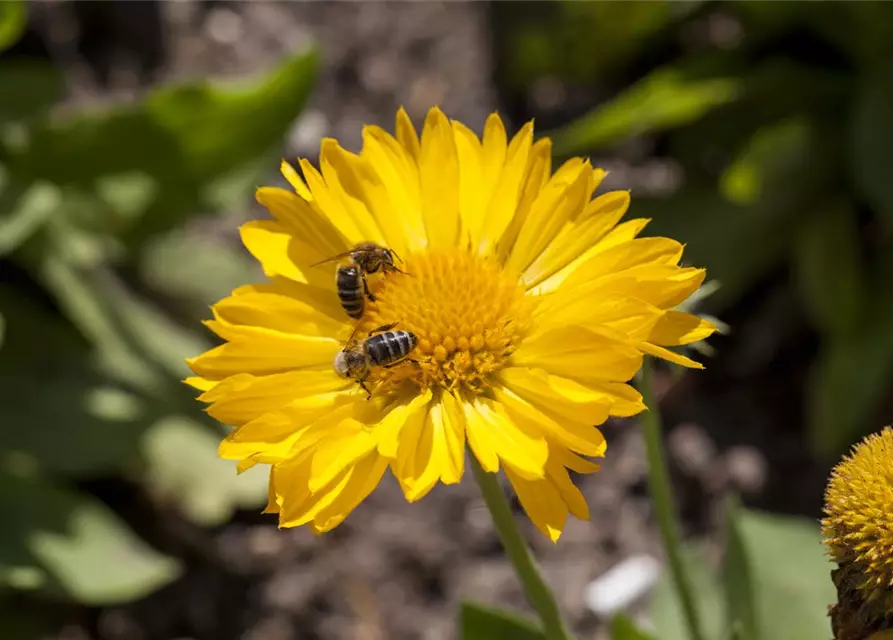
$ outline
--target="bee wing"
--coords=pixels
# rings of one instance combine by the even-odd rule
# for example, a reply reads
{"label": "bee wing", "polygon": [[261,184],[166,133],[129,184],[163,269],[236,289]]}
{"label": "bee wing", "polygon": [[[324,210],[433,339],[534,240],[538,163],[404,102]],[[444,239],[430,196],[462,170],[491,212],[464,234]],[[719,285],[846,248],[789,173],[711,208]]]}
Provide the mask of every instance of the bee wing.
{"label": "bee wing", "polygon": [[326,263],[332,262],[346,258],[352,256],[355,250],[350,250],[327,258],[310,265],[310,267],[314,267]]}

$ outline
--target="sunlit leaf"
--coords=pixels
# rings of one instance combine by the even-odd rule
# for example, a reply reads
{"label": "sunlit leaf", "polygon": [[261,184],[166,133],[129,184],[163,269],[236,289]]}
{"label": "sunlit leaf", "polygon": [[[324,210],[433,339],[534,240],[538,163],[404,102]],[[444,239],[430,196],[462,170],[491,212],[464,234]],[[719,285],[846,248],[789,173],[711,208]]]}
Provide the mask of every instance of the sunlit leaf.
{"label": "sunlit leaf", "polygon": [[727,622],[735,632],[734,637],[752,640],[760,639],[757,613],[753,563],[754,559],[749,555],[753,550],[749,548],[741,527],[742,514],[736,498],[728,499],[726,514],[726,534],[723,570],[723,582],[725,598]]}
{"label": "sunlit leaf", "polygon": [[803,519],[741,510],[732,517],[731,523],[739,540],[750,569],[750,587],[755,606],[758,635],[741,635],[742,638],[758,638],[762,640],[809,640],[832,637],[826,608],[835,601],[836,593],[830,575],[832,565],[824,552],[817,523]]}
{"label": "sunlit leaf", "polygon": [[9,47],[18,40],[25,28],[27,19],[25,2],[21,0],[8,0],[0,3],[0,52]]}
{"label": "sunlit leaf", "polygon": [[[693,548],[683,548],[683,560],[692,588],[703,632],[707,638],[722,638],[726,629],[721,587],[718,578],[707,562],[702,552]],[[690,636],[679,599],[669,574],[665,574],[655,590],[651,606],[651,615],[654,628],[658,630],[660,640],[689,640]]]}
{"label": "sunlit leaf", "polygon": [[37,182],[25,187],[18,185],[12,185],[0,193],[0,256],[10,253],[30,238],[50,216],[57,212],[62,200],[61,192],[55,185],[44,182]]}
{"label": "sunlit leaf", "polygon": [[143,400],[101,373],[96,366],[90,346],[78,332],[45,303],[41,306],[30,296],[7,288],[0,290],[0,303],[6,322],[6,339],[0,358],[0,378],[3,382],[3,400],[0,405],[0,467],[12,457],[52,471],[82,474],[96,473],[118,468],[137,453],[140,434],[146,425]]}
{"label": "sunlit leaf", "polygon": [[129,601],[146,595],[175,579],[181,570],[177,562],[160,554],[141,541],[101,503],[68,490],[55,487],[36,477],[23,477],[0,472],[0,518],[5,523],[0,529],[0,582],[19,588],[35,589],[69,597],[84,604],[103,605]]}
{"label": "sunlit leaf", "polygon": [[653,636],[638,628],[633,620],[624,614],[618,614],[611,620],[610,634],[611,640],[652,640]]}
{"label": "sunlit leaf", "polygon": [[267,501],[268,469],[262,465],[237,475],[234,463],[218,457],[217,450],[222,434],[183,416],[170,416],[153,425],[146,434],[143,444],[143,450],[147,465],[147,483],[159,501],[172,503],[194,522],[208,526],[218,525],[230,517],[234,510],[240,508],[258,509]]}
{"label": "sunlit leaf", "polygon": [[732,77],[701,77],[683,69],[667,68],[653,72],[613,99],[601,105],[590,113],[552,134],[555,154],[563,156],[590,151],[634,136],[679,126],[700,118],[710,110],[734,100],[742,90],[742,80]]}
{"label": "sunlit leaf", "polygon": [[34,129],[27,151],[16,158],[20,170],[65,186],[72,185],[110,205],[112,214],[102,219],[102,231],[123,235],[129,244],[138,245],[148,236],[170,229],[188,216],[219,205],[225,192],[219,181],[229,176],[245,190],[246,181],[236,179],[246,166],[256,166],[256,159],[280,148],[286,133],[299,114],[315,81],[316,56],[313,51],[298,53],[250,85],[224,86],[204,81],[157,88],[142,102],[73,115]]}
{"label": "sunlit leaf", "polygon": [[460,640],[545,640],[546,636],[538,628],[536,624],[514,613],[486,606],[478,603],[465,601],[461,605],[460,624]]}

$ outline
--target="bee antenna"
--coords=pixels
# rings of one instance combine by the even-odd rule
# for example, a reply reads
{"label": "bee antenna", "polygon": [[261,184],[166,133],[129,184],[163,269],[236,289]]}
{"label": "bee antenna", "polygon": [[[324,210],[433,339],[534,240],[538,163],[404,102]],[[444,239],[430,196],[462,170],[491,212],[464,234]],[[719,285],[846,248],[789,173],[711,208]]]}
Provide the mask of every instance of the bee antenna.
{"label": "bee antenna", "polygon": [[404,262],[400,256],[399,256],[395,250],[389,248],[388,251],[402,263],[403,262]]}

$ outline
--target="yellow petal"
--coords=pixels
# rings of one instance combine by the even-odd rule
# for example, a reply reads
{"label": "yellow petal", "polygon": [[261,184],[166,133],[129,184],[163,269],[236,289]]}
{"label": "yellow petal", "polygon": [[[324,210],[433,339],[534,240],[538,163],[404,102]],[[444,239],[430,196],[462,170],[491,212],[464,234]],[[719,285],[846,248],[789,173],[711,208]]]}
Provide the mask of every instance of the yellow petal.
{"label": "yellow petal", "polygon": [[[497,179],[484,218],[480,240],[477,244],[479,253],[485,254],[494,247],[510,224],[516,212],[523,182],[527,168],[527,163],[533,140],[533,123],[529,122],[514,137],[505,154],[505,160]],[[487,132],[485,131],[484,151],[485,163],[487,162]]]}
{"label": "yellow petal", "polygon": [[589,202],[580,218],[569,223],[555,239],[524,273],[522,279],[529,290],[567,267],[571,272],[578,266],[574,262],[584,257],[587,251],[596,246],[603,237],[613,228],[626,212],[630,202],[629,191],[614,191],[602,195]]}
{"label": "yellow petal", "polygon": [[337,293],[328,277],[326,279],[326,286],[322,287],[294,281],[284,277],[272,277],[269,282],[262,284],[243,285],[232,291],[232,296],[238,296],[252,294],[268,294],[280,296],[286,296],[309,305],[319,313],[324,315],[342,325],[336,334],[339,338],[344,332],[344,328],[349,326],[345,313],[338,300]]}
{"label": "yellow petal", "polygon": [[391,459],[399,457],[399,449],[407,443],[417,437],[418,426],[424,423],[432,395],[430,389],[425,392],[406,398],[401,402],[388,408],[385,416],[374,426],[378,439],[378,451],[383,456]]}
{"label": "yellow petal", "polygon": [[550,373],[580,380],[629,380],[641,366],[641,355],[635,347],[608,336],[605,332],[579,326],[570,326],[562,328],[549,329],[527,338],[513,355],[512,360],[515,365],[543,369]]}
{"label": "yellow petal", "polygon": [[333,338],[286,334],[256,328],[235,326],[213,321],[208,323],[217,332],[230,341],[194,358],[187,359],[187,363],[196,375],[217,380],[241,373],[264,375],[284,372],[296,369],[308,369],[329,370],[342,344]]}
{"label": "yellow petal", "polygon": [[453,248],[459,240],[460,228],[459,193],[459,169],[457,152],[450,123],[440,109],[434,107],[429,112],[423,128],[419,160],[423,215],[429,247],[446,247]]}
{"label": "yellow petal", "polygon": [[363,129],[363,143],[362,156],[374,170],[385,195],[380,194],[377,184],[366,185],[368,204],[373,198],[378,207],[371,209],[389,245],[401,255],[420,250],[426,246],[426,235],[421,213],[422,209],[418,168],[414,160],[396,139],[379,127],[368,126]]}
{"label": "yellow petal", "polygon": [[265,413],[236,429],[219,444],[219,455],[226,459],[241,459],[264,453],[264,461],[271,462],[295,456],[297,452],[310,448],[325,437],[339,434],[345,427],[352,432],[357,429],[351,419],[351,404],[357,400],[348,393],[326,393],[299,399],[276,411]]}
{"label": "yellow petal", "polygon": [[262,327],[283,333],[321,335],[337,335],[348,323],[342,319],[335,319],[319,311],[315,306],[295,297],[273,293],[257,292],[245,292],[240,295],[227,297],[211,307],[216,319],[230,324]]}
{"label": "yellow petal", "polygon": [[209,380],[196,376],[188,377],[182,382],[200,391],[206,392],[209,391],[219,384],[219,381]]}
{"label": "yellow petal", "polygon": [[566,504],[571,514],[577,518],[583,520],[590,520],[590,512],[587,504],[585,498],[570,478],[564,466],[558,463],[551,454],[547,469],[547,478],[553,486],[558,492],[562,501]]}
{"label": "yellow petal", "polygon": [[289,191],[274,187],[261,187],[256,190],[256,201],[267,208],[286,232],[308,247],[309,252],[298,262],[299,266],[305,266],[344,251],[348,248],[348,242],[337,230],[329,219],[306,201]]}
{"label": "yellow petal", "polygon": [[375,203],[375,193],[367,194],[366,187],[371,187],[377,178],[361,157],[342,149],[334,139],[328,138],[321,141],[320,166],[329,192],[351,219],[364,239],[382,245],[388,244],[379,227],[370,206]]}
{"label": "yellow petal", "polygon": [[593,255],[590,259],[580,265],[562,282],[562,287],[570,288],[593,281],[606,275],[616,274],[626,270],[644,266],[676,265],[683,254],[683,246],[676,241],[666,238],[656,237],[634,239]]}
{"label": "yellow petal", "polygon": [[357,424],[355,429],[349,430],[342,426],[339,430],[337,436],[323,439],[316,447],[311,466],[311,477],[308,485],[311,491],[315,492],[320,490],[334,480],[341,472],[355,464],[376,448],[377,441],[371,430]]}
{"label": "yellow petal", "polygon": [[306,277],[295,261],[299,252],[293,249],[294,239],[279,223],[271,221],[250,221],[240,226],[240,234],[243,243],[248,250],[261,264],[266,275],[271,277],[279,275],[300,282],[307,282]]}
{"label": "yellow petal", "polygon": [[416,164],[419,164],[420,152],[420,143],[415,128],[403,107],[397,111],[395,126],[398,141]]}
{"label": "yellow petal", "polygon": [[[556,412],[552,412],[549,407],[539,402],[528,402],[510,388],[494,389],[494,396],[504,407],[507,415],[516,423],[525,425],[529,431],[541,433],[551,441],[556,441],[573,450],[587,455],[596,456],[603,455],[606,446],[603,435],[592,424],[604,422],[608,414],[607,405],[601,405],[601,415],[594,415],[591,423],[582,422],[591,415],[582,413],[577,418],[570,420],[564,419]],[[565,407],[570,404],[565,402]]]}
{"label": "yellow petal", "polygon": [[[327,218],[345,240],[346,246],[352,246],[367,240],[363,231],[357,226],[357,222],[351,214],[346,210],[336,194],[331,190],[322,174],[306,159],[301,159],[300,163],[304,176],[313,195],[313,200],[308,204],[321,215]],[[328,176],[332,175],[331,167],[328,162],[324,165]],[[320,161],[323,165],[321,154]]]}
{"label": "yellow petal", "polygon": [[629,385],[621,382],[616,382],[588,380],[584,382],[592,393],[600,395],[610,407],[609,412],[610,416],[627,417],[638,414],[646,408],[642,400],[641,394]]}
{"label": "yellow petal", "polygon": [[507,262],[507,267],[510,271],[522,273],[529,267],[549,244],[567,221],[579,215],[591,195],[589,189],[592,170],[588,163],[578,163],[572,168],[557,172],[539,194],[526,218]]}
{"label": "yellow petal", "polygon": [[696,369],[704,369],[704,365],[664,347],[654,345],[646,342],[641,342],[638,346],[644,353],[669,361],[684,367]]}
{"label": "yellow petal", "polygon": [[560,288],[556,291],[542,298],[536,310],[537,321],[541,330],[573,324],[595,328],[606,327],[633,340],[647,340],[665,312],[654,306],[641,300],[622,295],[613,294],[598,298],[594,304],[592,297],[579,295],[578,290]]}
{"label": "yellow petal", "polygon": [[302,199],[308,202],[312,200],[312,195],[304,180],[290,163],[283,159],[280,165],[280,170],[282,174]]}
{"label": "yellow petal", "polygon": [[396,463],[392,467],[408,501],[413,502],[425,496],[439,479],[448,484],[458,483],[461,478],[464,465],[464,424],[457,401],[449,393],[444,393],[440,400],[431,403],[426,414],[404,433]]}
{"label": "yellow petal", "polygon": [[553,542],[557,542],[567,521],[568,509],[560,494],[548,479],[526,479],[509,469],[504,472],[511,483],[522,506],[533,523],[543,534]]}
{"label": "yellow petal", "polygon": [[500,460],[522,477],[531,478],[542,478],[544,473],[544,465],[548,455],[548,447],[544,437],[525,431],[525,425],[513,423],[499,404],[485,398],[478,397],[462,404],[466,424],[468,441],[472,450],[485,470],[492,472],[498,470]]}
{"label": "yellow petal", "polygon": [[673,310],[668,310],[656,325],[647,341],[659,345],[666,346],[685,345],[705,339],[714,333],[716,329],[712,322],[697,316]]}
{"label": "yellow petal", "polygon": [[[459,203],[462,222],[470,237],[472,245],[476,245],[480,236],[480,229],[484,221],[484,213],[487,209],[502,161],[496,166],[484,167],[482,144],[476,134],[463,124],[456,121],[451,122],[459,165]],[[501,153],[505,154],[505,144]]]}
{"label": "yellow petal", "polygon": [[373,452],[354,466],[346,482],[338,490],[335,498],[316,511],[313,518],[312,527],[315,533],[321,533],[329,531],[339,525],[378,485],[387,467],[387,461]]}
{"label": "yellow petal", "polygon": [[513,217],[497,244],[496,252],[500,262],[504,263],[510,254],[534,203],[542,190],[549,181],[551,169],[551,141],[547,138],[542,138],[533,144],[527,158],[527,162],[515,212]]}
{"label": "yellow petal", "polygon": [[245,373],[232,376],[198,398],[204,402],[213,403],[206,411],[221,423],[238,426],[254,419],[265,413],[281,409],[287,405],[310,398],[316,402],[330,398],[327,394],[348,388],[348,382],[332,374],[316,371],[291,371],[262,377]]}

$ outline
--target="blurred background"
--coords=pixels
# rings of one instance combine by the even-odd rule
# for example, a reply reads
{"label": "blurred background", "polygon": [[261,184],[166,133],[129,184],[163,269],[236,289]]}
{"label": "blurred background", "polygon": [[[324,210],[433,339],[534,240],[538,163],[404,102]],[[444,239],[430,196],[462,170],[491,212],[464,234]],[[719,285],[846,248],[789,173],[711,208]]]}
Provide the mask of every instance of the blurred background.
{"label": "blurred background", "polygon": [[[357,151],[364,122],[392,127],[395,110],[403,104],[418,124],[434,103],[479,132],[488,113],[498,109],[513,130],[535,117],[538,133],[553,135],[556,160],[582,154],[610,171],[604,188],[632,189],[631,216],[654,218],[647,232],[687,242],[686,259],[717,281],[697,307],[729,324],[727,334],[712,339],[705,372],[660,371],[659,383],[670,462],[705,616],[717,610],[714,570],[728,569],[728,496],[736,496],[750,510],[744,526],[731,526],[733,542],[760,557],[751,568],[761,586],[763,614],[778,639],[829,637],[824,607],[834,598],[816,531],[829,466],[856,440],[891,420],[893,398],[893,2],[536,2],[412,3],[3,1],[0,5],[0,638],[15,640],[236,640],[454,638],[461,598],[525,609],[525,602],[472,482],[437,489],[418,505],[406,505],[395,482],[387,480],[338,530],[319,538],[304,530],[277,531],[274,519],[258,513],[266,498],[266,474],[261,468],[237,477],[232,464],[215,458],[221,432],[180,381],[187,373],[183,360],[212,344],[200,324],[210,303],[263,274],[238,243],[237,225],[265,214],[252,200],[254,186],[284,183],[277,173],[279,158],[316,157],[321,137],[332,136]],[[602,472],[580,482],[593,513],[592,523],[571,521],[557,546],[523,525],[579,637],[607,639],[609,617],[619,609],[658,626],[660,640],[682,637],[671,594],[635,569],[662,557],[645,482],[644,449],[635,420],[605,425],[610,448]],[[778,621],[800,605],[812,621],[791,630]],[[605,571],[619,581],[620,603],[605,602]]]}

